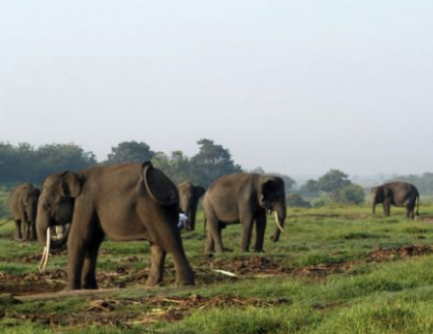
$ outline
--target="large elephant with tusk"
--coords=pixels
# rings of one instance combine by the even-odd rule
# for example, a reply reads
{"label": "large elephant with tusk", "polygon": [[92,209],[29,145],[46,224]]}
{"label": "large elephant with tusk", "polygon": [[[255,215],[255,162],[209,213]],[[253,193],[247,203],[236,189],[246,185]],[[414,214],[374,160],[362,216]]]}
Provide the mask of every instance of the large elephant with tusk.
{"label": "large elephant with tusk", "polygon": [[[186,257],[177,225],[178,221],[179,203],[177,188],[169,178],[158,169],[154,168],[150,162],[144,163],[131,163],[109,166],[98,166],[75,172],[56,173],[48,176],[44,182],[38,206],[37,227],[38,240],[47,244],[44,258],[48,256],[50,247],[59,248],[67,241],[68,261],[67,269],[68,281],[66,289],[97,289],[95,270],[99,248],[105,236],[114,241],[149,240],[151,255],[151,266],[147,284],[151,286],[158,285],[162,280],[167,252],[172,256],[176,272],[176,285],[191,285],[195,283],[192,269]],[[51,240],[51,227],[66,224],[70,222],[70,226],[65,235],[60,240]]]}
{"label": "large elephant with tusk", "polygon": [[272,237],[272,241],[278,241],[280,234],[283,230],[286,214],[285,192],[284,181],[280,177],[273,175],[250,173],[235,173],[221,177],[213,182],[206,192],[203,201],[203,207],[207,226],[208,225],[206,249],[206,253],[211,253],[215,251],[220,252],[224,251],[222,242],[221,231],[226,225],[240,223],[242,224],[241,251],[245,252],[249,250],[253,227],[255,222],[256,236],[254,251],[259,252],[263,251],[263,246],[267,220],[267,212],[275,212],[276,229]]}

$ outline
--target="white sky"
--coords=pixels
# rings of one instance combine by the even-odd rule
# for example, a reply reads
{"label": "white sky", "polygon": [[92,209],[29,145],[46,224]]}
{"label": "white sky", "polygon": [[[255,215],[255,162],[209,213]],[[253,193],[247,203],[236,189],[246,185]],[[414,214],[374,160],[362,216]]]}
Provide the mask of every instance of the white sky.
{"label": "white sky", "polygon": [[16,144],[26,142],[36,146],[53,143],[74,143],[96,154],[99,160],[105,159],[112,147],[123,141],[144,141],[155,151],[171,152],[179,149],[191,157],[198,152],[197,139],[208,138],[229,149],[236,163],[249,170],[259,166],[267,171],[295,175],[322,175],[332,168],[339,169],[351,175],[433,172],[433,2],[425,0],[339,0],[290,0],[150,1],[79,0],[69,1],[47,0],[0,0],[0,141]]}

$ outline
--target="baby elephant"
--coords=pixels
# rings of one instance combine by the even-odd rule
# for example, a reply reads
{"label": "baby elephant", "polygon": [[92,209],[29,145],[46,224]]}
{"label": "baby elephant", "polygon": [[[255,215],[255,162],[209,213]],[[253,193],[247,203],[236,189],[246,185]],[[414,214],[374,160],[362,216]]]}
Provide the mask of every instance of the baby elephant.
{"label": "baby elephant", "polygon": [[[406,217],[414,219],[417,214],[418,216],[419,202],[419,193],[416,187],[410,183],[402,182],[389,182],[371,189],[372,201],[372,211],[375,215],[375,206],[380,203],[383,203],[383,207],[385,216],[390,216],[390,209],[391,205],[398,207],[406,207]],[[417,206],[416,213],[414,211],[416,204]]]}
{"label": "baby elephant", "polygon": [[29,183],[23,183],[14,188],[9,195],[9,204],[11,212],[16,224],[18,238],[23,239],[22,229],[25,229],[25,239],[30,240],[36,240],[37,238],[35,226],[38,200],[40,195],[40,190]]}

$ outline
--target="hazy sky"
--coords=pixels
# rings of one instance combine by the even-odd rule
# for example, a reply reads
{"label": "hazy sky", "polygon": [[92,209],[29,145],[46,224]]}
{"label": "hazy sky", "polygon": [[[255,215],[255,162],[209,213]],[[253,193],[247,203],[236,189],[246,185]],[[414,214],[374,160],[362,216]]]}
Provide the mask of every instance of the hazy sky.
{"label": "hazy sky", "polygon": [[267,171],[295,175],[322,175],[332,168],[339,169],[351,175],[433,172],[433,1],[421,0],[342,0],[268,1],[244,0],[197,1],[31,0],[0,0],[0,141],[16,144],[26,142],[36,146],[53,143],[75,143],[104,160],[113,147],[123,141],[144,141],[155,151],[171,152],[179,149],[191,157],[198,152],[197,139],[208,138],[229,149],[236,163],[249,170],[259,166]]}

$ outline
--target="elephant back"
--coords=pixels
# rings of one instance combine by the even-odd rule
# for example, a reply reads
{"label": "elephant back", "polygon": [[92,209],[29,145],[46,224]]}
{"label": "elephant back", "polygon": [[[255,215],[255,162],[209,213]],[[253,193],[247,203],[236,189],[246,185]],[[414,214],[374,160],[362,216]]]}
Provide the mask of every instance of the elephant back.
{"label": "elephant back", "polygon": [[143,178],[146,189],[152,199],[158,203],[166,206],[171,205],[178,204],[179,200],[178,193],[176,185],[172,182],[170,178],[165,175],[161,170],[154,168],[150,162],[145,162],[143,165]]}

